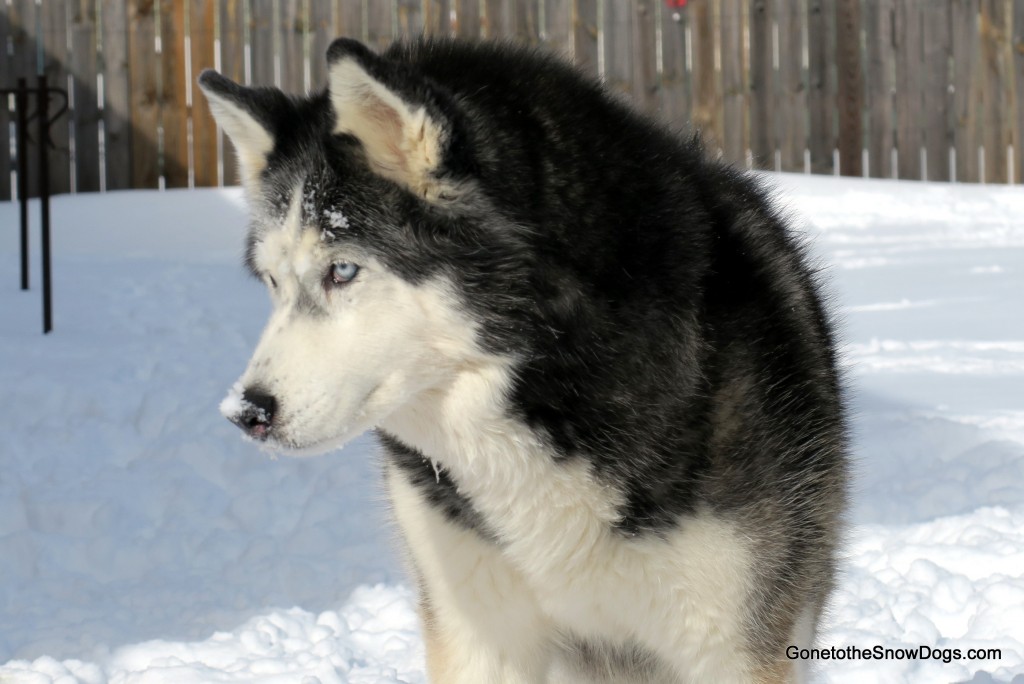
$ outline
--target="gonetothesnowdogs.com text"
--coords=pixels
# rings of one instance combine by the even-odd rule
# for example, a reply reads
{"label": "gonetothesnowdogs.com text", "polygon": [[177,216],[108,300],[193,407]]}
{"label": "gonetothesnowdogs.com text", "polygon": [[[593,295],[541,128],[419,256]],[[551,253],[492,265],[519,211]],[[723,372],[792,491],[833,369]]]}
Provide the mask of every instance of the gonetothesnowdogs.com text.
{"label": "gonetothesnowdogs.com text", "polygon": [[971,648],[963,649],[951,647],[933,647],[925,645],[913,646],[887,647],[879,645],[869,647],[863,648],[855,646],[819,648],[800,648],[796,646],[788,646],[786,652],[787,657],[793,660],[934,660],[946,663],[965,660],[1000,660],[1003,656],[1000,648]]}

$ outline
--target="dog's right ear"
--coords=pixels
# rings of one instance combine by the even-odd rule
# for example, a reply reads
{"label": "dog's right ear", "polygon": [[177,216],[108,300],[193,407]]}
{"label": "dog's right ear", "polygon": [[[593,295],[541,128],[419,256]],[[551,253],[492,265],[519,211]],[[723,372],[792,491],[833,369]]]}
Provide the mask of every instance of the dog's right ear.
{"label": "dog's right ear", "polygon": [[207,99],[214,118],[233,143],[238,154],[240,177],[247,190],[254,191],[260,174],[266,167],[268,157],[274,146],[274,137],[266,111],[265,99],[270,95],[266,89],[254,89],[241,86],[213,70],[207,69],[200,74],[198,82]]}
{"label": "dog's right ear", "polygon": [[457,104],[448,93],[412,69],[378,56],[358,41],[339,37],[328,48],[328,92],[334,116],[333,133],[353,136],[362,144],[371,167],[378,174],[403,185],[428,201],[440,201],[457,195],[458,179],[465,178],[471,165],[472,153]]}

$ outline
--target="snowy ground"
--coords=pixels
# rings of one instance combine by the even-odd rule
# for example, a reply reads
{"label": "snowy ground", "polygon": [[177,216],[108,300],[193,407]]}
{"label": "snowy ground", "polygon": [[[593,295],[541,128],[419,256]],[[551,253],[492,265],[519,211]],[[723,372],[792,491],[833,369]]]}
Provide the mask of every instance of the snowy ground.
{"label": "snowy ground", "polygon": [[[238,265],[245,216],[237,191],[116,192],[54,199],[56,333],[41,337],[37,277],[31,294],[17,291],[16,205],[0,204],[0,661],[0,682],[120,683],[185,682],[425,683],[412,597],[393,546],[368,439],[328,457],[272,461],[241,439],[215,408],[243,367],[268,310],[266,294]],[[1001,658],[986,660],[819,661],[816,671],[821,682],[1024,682],[1024,211],[1024,189],[779,176],[772,179],[814,239],[814,251],[829,267],[843,316],[850,383],[854,386],[857,480],[847,559],[821,646],[969,648],[1002,648]]]}

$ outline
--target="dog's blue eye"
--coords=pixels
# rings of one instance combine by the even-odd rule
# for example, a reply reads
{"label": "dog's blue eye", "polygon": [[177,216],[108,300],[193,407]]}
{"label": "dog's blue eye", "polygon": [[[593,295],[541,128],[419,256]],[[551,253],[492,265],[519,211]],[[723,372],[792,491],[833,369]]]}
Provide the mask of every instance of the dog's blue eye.
{"label": "dog's blue eye", "polygon": [[354,279],[359,271],[359,266],[355,264],[346,262],[332,264],[330,276],[332,283],[336,285],[341,285],[349,282]]}

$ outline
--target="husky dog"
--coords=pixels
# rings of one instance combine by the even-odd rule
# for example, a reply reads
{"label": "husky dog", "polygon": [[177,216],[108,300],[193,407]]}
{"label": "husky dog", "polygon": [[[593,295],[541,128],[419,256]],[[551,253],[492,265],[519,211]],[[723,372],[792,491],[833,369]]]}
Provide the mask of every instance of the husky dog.
{"label": "husky dog", "polygon": [[785,647],[809,647],[833,582],[847,480],[845,411],[829,319],[801,245],[752,178],[705,158],[696,139],[684,139],[641,115],[556,58],[507,45],[429,39],[395,44],[379,56],[355,40],[338,39],[328,49],[328,88],[303,97],[239,85],[210,70],[199,79],[216,119],[235,145],[252,216],[245,266],[270,289],[274,311],[244,374],[221,409],[251,437],[284,452],[324,453],[373,428],[383,444],[385,480],[418,587],[430,680],[442,684],[531,684],[543,682],[783,682],[803,677]]}

